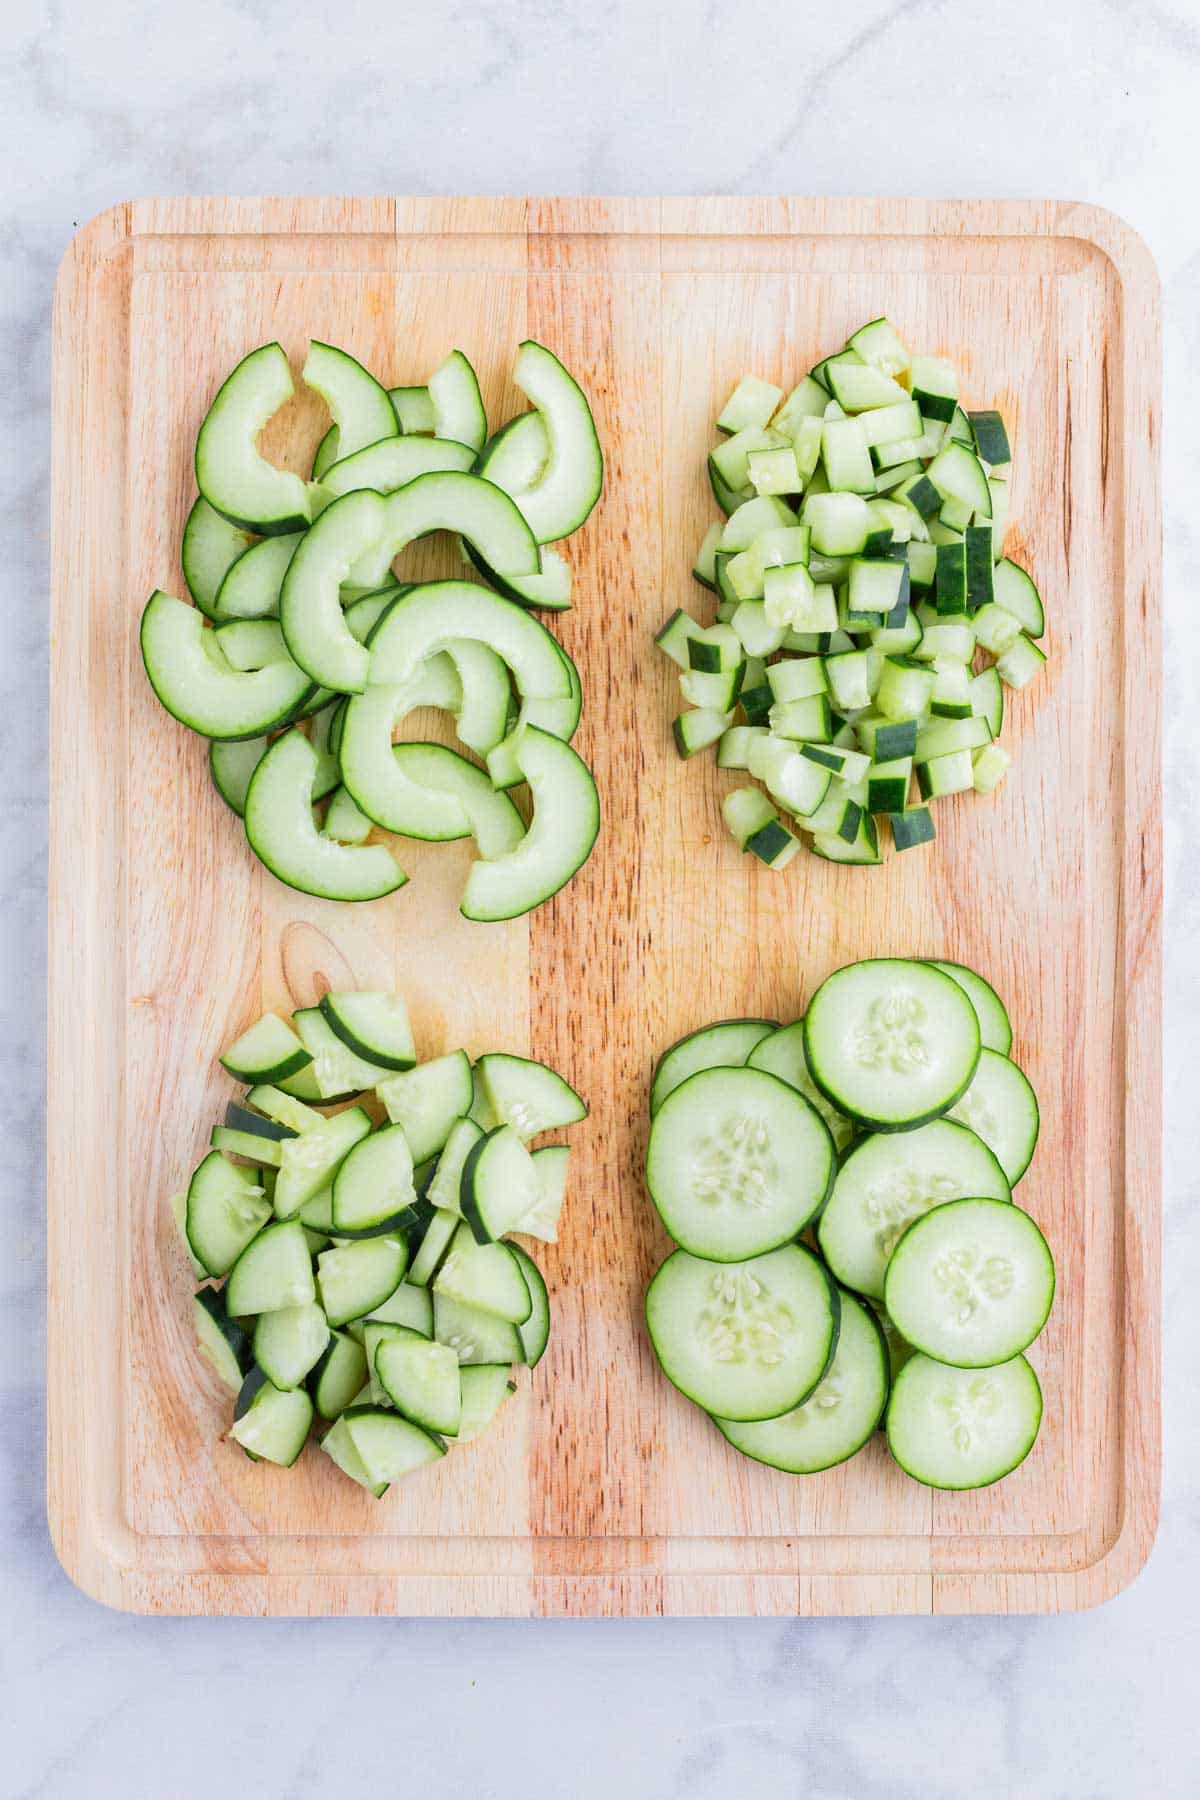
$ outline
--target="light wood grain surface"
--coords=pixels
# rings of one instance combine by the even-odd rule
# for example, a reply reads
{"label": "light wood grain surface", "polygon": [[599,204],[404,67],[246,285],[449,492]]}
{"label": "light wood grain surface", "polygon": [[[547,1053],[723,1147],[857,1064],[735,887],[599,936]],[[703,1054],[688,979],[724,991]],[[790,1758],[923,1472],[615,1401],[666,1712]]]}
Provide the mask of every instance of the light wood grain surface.
{"label": "light wood grain surface", "polygon": [[[80,1587],[116,1607],[175,1613],[640,1614],[1048,1611],[1100,1602],[1135,1576],[1154,1536],[1159,1458],[1159,330],[1156,274],[1140,242],[1109,214],[1060,204],[819,200],[210,200],[140,201],[102,215],[77,237],[60,273],[54,329],[53,668],[49,1200],[49,1509],[58,1554]],[[153,585],[184,592],[178,559],[195,431],[218,379],[248,348],[276,336],[298,363],[311,335],[346,346],[389,384],[419,381],[456,344],[476,362],[493,422],[516,410],[511,357],[526,334],[553,346],[592,395],[609,467],[603,502],[569,546],[578,605],[553,623],[583,670],[586,704],[578,742],[599,783],[605,826],[586,870],[527,922],[469,926],[456,913],[467,854],[458,846],[403,846],[411,885],[388,900],[356,908],[302,898],[265,874],[208,781],[204,744],[160,711],[140,671],[135,624]],[[1053,1317],[1034,1354],[1048,1403],[1040,1444],[1015,1476],[982,1494],[931,1495],[892,1467],[880,1445],[822,1477],[794,1479],[740,1459],[654,1368],[641,1325],[641,1293],[667,1246],[641,1182],[648,1072],[666,1042],[711,1019],[743,1012],[793,1019],[830,968],[864,953],[957,957],[990,977],[1011,1006],[1018,1054],[1042,1100],[1043,1140],[1019,1196],[1050,1236],[1061,1278]],[[723,776],[707,758],[679,764],[669,741],[674,673],[650,643],[665,613],[698,600],[687,570],[712,508],[702,466],[716,405],[746,368],[789,383],[858,324],[885,310],[912,344],[956,357],[968,402],[1002,405],[1016,444],[1011,552],[1033,569],[1048,604],[1050,666],[1005,723],[1015,767],[997,797],[942,803],[937,847],[856,871],[805,857],[778,875],[737,854],[719,822]],[[556,1319],[548,1355],[489,1436],[373,1503],[311,1452],[290,1473],[251,1463],[221,1438],[228,1405],[190,1344],[189,1275],[163,1202],[198,1158],[229,1089],[214,1056],[265,1004],[289,1008],[345,984],[398,987],[410,998],[421,1050],[507,1048],[552,1062],[588,1097],[561,1242],[543,1256]],[[302,467],[323,425],[310,395],[271,427],[270,449]],[[413,572],[449,568],[444,551],[419,548]]]}

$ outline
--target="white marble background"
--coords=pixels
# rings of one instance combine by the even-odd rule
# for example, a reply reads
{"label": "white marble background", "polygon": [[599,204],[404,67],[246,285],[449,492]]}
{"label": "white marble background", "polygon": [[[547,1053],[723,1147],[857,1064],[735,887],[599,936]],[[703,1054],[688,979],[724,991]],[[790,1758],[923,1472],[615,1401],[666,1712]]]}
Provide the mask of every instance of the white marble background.
{"label": "white marble background", "polygon": [[[1190,842],[1200,747],[1197,466],[1200,456],[1200,3],[1099,0],[759,0],[753,5],[559,1],[209,0],[10,0],[0,74],[0,461],[11,496],[0,513],[4,624],[0,668],[0,1133],[0,1217],[0,1795],[188,1800],[226,1789],[276,1800],[390,1789],[439,1800],[705,1799],[766,1790],[827,1800],[1128,1800],[1200,1793],[1197,1685],[1200,1680],[1200,1448],[1195,1399],[1200,1342],[1196,1071],[1200,1063],[1200,856]],[[1064,1619],[586,1623],[153,1621],[112,1615],[79,1596],[59,1570],[47,1539],[43,1495],[43,1127],[44,970],[49,328],[53,274],[74,227],[111,202],[143,194],[224,192],[793,192],[1075,197],[1117,209],[1145,235],[1159,263],[1166,297],[1168,947],[1165,1506],[1158,1551],[1135,1588],[1102,1611]]]}

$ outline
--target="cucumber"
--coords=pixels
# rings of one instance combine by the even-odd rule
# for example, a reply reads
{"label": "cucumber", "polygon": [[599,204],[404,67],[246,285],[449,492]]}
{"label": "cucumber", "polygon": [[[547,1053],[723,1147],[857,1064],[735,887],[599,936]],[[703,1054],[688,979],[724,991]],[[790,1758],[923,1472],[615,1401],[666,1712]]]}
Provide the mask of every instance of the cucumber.
{"label": "cucumber", "polygon": [[401,1327],[391,1327],[375,1349],[374,1368],[383,1393],[401,1415],[429,1431],[456,1437],[461,1419],[462,1397],[458,1358],[453,1349]]}
{"label": "cucumber", "polygon": [[369,1405],[351,1407],[341,1416],[371,1486],[385,1485],[445,1455],[447,1448],[441,1439],[392,1411]]}
{"label": "cucumber", "polygon": [[231,565],[222,582],[216,598],[213,615],[218,622],[277,617],[282,583],[295,551],[302,539],[302,532],[263,539],[249,548]]}
{"label": "cucumber", "polygon": [[196,1292],[193,1299],[193,1325],[200,1354],[208,1361],[223,1384],[235,1393],[240,1391],[244,1378],[253,1361],[253,1352],[250,1339],[240,1323],[228,1316],[221,1293],[207,1285]]}
{"label": "cucumber", "polygon": [[433,418],[433,430],[437,438],[460,442],[476,454],[482,449],[487,437],[487,420],[477,377],[471,363],[462,351],[455,349],[430,376],[427,390]]}
{"label": "cucumber", "polygon": [[354,1055],[379,1068],[398,1071],[412,1067],[416,1061],[411,1025],[404,1000],[399,995],[366,991],[330,992],[320,1000],[320,1011],[335,1034]]}
{"label": "cucumber", "polygon": [[345,459],[383,439],[395,438],[398,433],[398,421],[388,393],[359,362],[345,351],[313,339],[302,373],[303,382],[322,396],[328,407],[338,434],[337,445],[339,459]]}
{"label": "cucumber", "polygon": [[334,462],[319,479],[326,492],[335,497],[367,487],[386,496],[426,473],[444,471],[470,472],[474,462],[474,454],[468,446],[444,439],[396,436],[370,445]]}
{"label": "cucumber", "polygon": [[288,1468],[296,1461],[306,1442],[313,1415],[312,1400],[303,1388],[282,1391],[275,1387],[260,1369],[252,1369],[246,1378],[238,1399],[235,1418],[229,1434],[253,1459],[269,1461]]}
{"label": "cucumber", "polygon": [[324,1250],[317,1256],[317,1280],[320,1302],[331,1328],[365,1316],[382,1305],[395,1291],[404,1275],[408,1260],[407,1244],[402,1236],[377,1236]]}
{"label": "cucumber", "polygon": [[493,1123],[508,1125],[524,1143],[541,1132],[568,1126],[589,1116],[587,1106],[578,1093],[556,1071],[528,1058],[502,1053],[488,1053],[479,1058],[475,1068]]}
{"label": "cucumber", "polygon": [[1006,1009],[995,989],[976,972],[958,963],[939,960],[932,965],[953,980],[963,989],[975,1010],[979,1024],[981,1047],[1009,1056],[1013,1037],[1011,1023]]}
{"label": "cucumber", "polygon": [[600,829],[599,799],[590,771],[570,745],[531,725],[525,727],[514,753],[532,793],[534,811],[530,826],[516,847],[490,861],[479,861],[472,865],[460,907],[465,918],[484,921],[498,921],[522,915],[552,897],[580,869],[590,854]]}
{"label": "cucumber", "polygon": [[333,1235],[338,1236],[364,1232],[389,1224],[396,1231],[414,1220],[416,1195],[413,1179],[413,1162],[406,1136],[399,1125],[373,1132],[352,1146],[333,1176],[331,1222]]}
{"label": "cucumber", "polygon": [[480,1138],[467,1154],[460,1180],[461,1210],[480,1244],[496,1240],[518,1227],[521,1220],[533,1210],[539,1197],[539,1183],[532,1157],[513,1127],[503,1124]]}
{"label": "cucumber", "polygon": [[233,1265],[225,1292],[226,1307],[232,1315],[238,1317],[307,1305],[316,1298],[310,1258],[301,1223],[293,1219],[268,1225],[251,1240]]}
{"label": "cucumber", "polygon": [[230,567],[256,542],[254,534],[229,521],[200,495],[190,509],[182,537],[180,560],[188,590],[196,606],[211,619],[217,617],[217,598]]}
{"label": "cucumber", "polygon": [[1042,1395],[1037,1376],[1024,1356],[985,1370],[956,1370],[921,1354],[914,1354],[900,1371],[889,1401],[886,1423],[888,1448],[895,1461],[914,1479],[930,1487],[964,1490],[989,1486],[1010,1473],[1027,1457],[1038,1437],[1042,1415]]}
{"label": "cucumber", "polygon": [[545,1281],[535,1262],[521,1246],[514,1244],[509,1247],[519,1266],[530,1295],[531,1309],[529,1317],[517,1326],[521,1344],[522,1360],[531,1368],[537,1365],[543,1356],[549,1340],[551,1317],[549,1297]]}
{"label": "cucumber", "polygon": [[[288,567],[281,588],[279,606],[280,623],[291,659],[317,683],[339,692],[360,693],[366,685],[372,656],[349,630],[340,603],[340,590],[361,558],[381,542],[385,529],[388,503],[373,490],[352,491],[333,501],[303,538]],[[365,581],[363,586],[378,587],[380,581]]]}
{"label": "cucumber", "polygon": [[564,1203],[570,1151],[567,1145],[547,1145],[532,1152],[538,1183],[538,1196],[531,1211],[522,1217],[515,1228],[520,1234],[537,1238],[545,1242],[556,1242],[559,1221]]}
{"label": "cucumber", "polygon": [[993,1150],[1011,1186],[1015,1187],[1029,1166],[1037,1143],[1040,1125],[1038,1103],[1031,1085],[1017,1065],[998,1053],[984,1048],[970,1085],[946,1116],[969,1126]]}
{"label": "cucumber", "polygon": [[252,774],[269,746],[269,739],[266,735],[242,740],[212,740],[209,746],[210,771],[214,785],[226,803],[241,818],[244,814],[245,798]]}
{"label": "cucumber", "polygon": [[494,1419],[500,1408],[517,1389],[510,1377],[511,1372],[509,1364],[485,1365],[465,1365],[460,1367],[461,1403],[461,1417],[456,1442],[460,1444],[480,1435]]}
{"label": "cucumber", "polygon": [[367,1380],[367,1364],[364,1350],[354,1339],[340,1331],[330,1330],[327,1347],[309,1374],[308,1385],[316,1413],[323,1419],[332,1420],[339,1418]]}
{"label": "cucumber", "polygon": [[227,740],[257,738],[289,719],[313,690],[313,680],[289,659],[249,672],[238,671],[227,660],[217,640],[217,633],[205,630],[202,612],[160,591],[153,592],[142,614],[139,645],[147,675],[161,704],[179,722],[209,738]]}
{"label": "cucumber", "polygon": [[376,1091],[390,1121],[403,1127],[415,1164],[419,1164],[438,1154],[444,1147],[455,1122],[469,1113],[474,1098],[470,1062],[464,1051],[459,1050],[391,1076],[378,1083]]}
{"label": "cucumber", "polygon": [[525,609],[476,585],[459,581],[440,581],[417,586],[400,596],[380,620],[370,641],[370,683],[404,685],[414,676],[424,659],[462,639],[478,639],[509,666],[521,694],[543,698],[570,698],[572,680],[554,639]]}
{"label": "cucumber", "polygon": [[846,1148],[855,1130],[853,1122],[835,1108],[811,1079],[804,1049],[804,1019],[790,1025],[771,1029],[759,1039],[746,1060],[748,1066],[774,1075],[796,1089],[820,1115],[826,1124],[838,1154]]}
{"label": "cucumber", "polygon": [[663,1054],[655,1068],[649,1099],[650,1112],[653,1117],[670,1093],[693,1074],[708,1068],[745,1066],[758,1045],[778,1028],[773,1022],[762,1020],[738,1020],[722,1021],[689,1033],[674,1044]]}
{"label": "cucumber", "polygon": [[1055,1292],[1055,1266],[1046,1240],[1033,1220],[1019,1208],[994,1199],[963,1198],[940,1207],[913,1222],[903,1234],[888,1265],[884,1291],[884,1305],[896,1328],[916,1350],[956,1367],[981,1368],[1008,1361],[1026,1349],[1041,1332],[1049,1316]]}
{"label": "cucumber", "polygon": [[[531,1298],[530,1319],[520,1328],[476,1307],[455,1300],[436,1290],[432,1295],[434,1333],[438,1341],[454,1349],[463,1367],[488,1366],[500,1363],[507,1367],[524,1359],[524,1347],[521,1331],[534,1317],[534,1306]],[[509,1246],[515,1257],[517,1246]]]}
{"label": "cucumber", "polygon": [[343,1161],[354,1147],[367,1136],[371,1128],[370,1118],[360,1107],[353,1107],[321,1121],[321,1125],[280,1144],[280,1167],[274,1190],[274,1210],[278,1218],[294,1218],[303,1206],[329,1185]]}
{"label": "cucumber", "polygon": [[213,401],[198,433],[195,450],[195,473],[200,492],[208,504],[240,528],[266,536],[303,530],[310,523],[311,507],[307,489],[301,477],[273,467],[258,452],[256,437],[276,411],[292,396],[294,389],[287,358],[279,343],[269,343],[247,354],[226,379]]}
{"label": "cucumber", "polygon": [[253,1241],[272,1214],[258,1171],[231,1163],[216,1149],[204,1158],[193,1174],[188,1187],[185,1218],[187,1243],[194,1258],[210,1275],[219,1277],[228,1273],[246,1247]]}
{"label": "cucumber", "polygon": [[266,1012],[221,1055],[220,1063],[233,1077],[248,1084],[270,1084],[298,1072],[311,1062],[311,1056],[298,1036],[286,1022],[273,1012]]}
{"label": "cucumber", "polygon": [[542,418],[549,447],[548,460],[538,480],[515,499],[539,544],[554,543],[584,524],[598,500],[603,482],[603,457],[591,410],[580,386],[552,352],[530,339],[521,344],[513,373],[514,382]]}
{"label": "cucumber", "polygon": [[462,1214],[461,1193],[463,1171],[471,1151],[483,1140],[484,1132],[470,1117],[457,1119],[451,1129],[422,1197],[427,1204],[441,1211]]}
{"label": "cucumber", "polygon": [[540,572],[538,545],[516,502],[493,484],[470,472],[444,469],[419,475],[383,500],[380,526],[374,543],[365,546],[347,579],[364,587],[377,587],[387,578],[392,562],[410,543],[435,531],[452,531],[467,540],[488,565],[513,576],[533,576]]}
{"label": "cucumber", "polygon": [[343,845],[319,833],[312,817],[312,787],[318,770],[318,756],[301,732],[293,729],[276,740],[258,765],[250,781],[245,804],[246,837],[260,859],[275,877],[300,891],[326,898],[365,901],[388,895],[406,882],[407,876],[383,844]]}
{"label": "cucumber", "polygon": [[314,1301],[259,1314],[254,1333],[254,1361],[276,1388],[283,1390],[299,1387],[323,1356],[328,1344],[330,1332],[324,1313]]}
{"label": "cucumber", "polygon": [[432,1282],[434,1293],[476,1308],[519,1326],[531,1317],[532,1300],[519,1264],[508,1244],[477,1242],[470,1226],[464,1220],[457,1227],[448,1251]]}

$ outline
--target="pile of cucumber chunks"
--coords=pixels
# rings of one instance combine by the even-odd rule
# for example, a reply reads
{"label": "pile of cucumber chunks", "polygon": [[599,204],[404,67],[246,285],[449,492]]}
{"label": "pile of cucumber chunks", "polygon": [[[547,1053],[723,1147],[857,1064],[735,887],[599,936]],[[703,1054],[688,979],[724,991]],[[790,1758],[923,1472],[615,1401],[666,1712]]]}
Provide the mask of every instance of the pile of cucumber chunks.
{"label": "pile of cucumber chunks", "polygon": [[[952,362],[911,353],[885,317],[855,331],[841,351],[819,362],[791,393],[751,374],[738,383],[716,421],[725,437],[707,458],[712,491],[727,517],[707,531],[693,572],[717,596],[717,621],[706,628],[680,610],[657,639],[680,668],[679,687],[690,708],[675,720],[676,748],[686,758],[715,743],[721,768],[749,771],[765,787],[741,786],[724,798],[724,821],[741,848],[779,869],[795,857],[801,841],[781,813],[810,835],[813,852],[836,862],[876,864],[882,857],[877,820],[884,816],[898,851],[929,842],[936,836],[930,802],[967,790],[990,794],[1004,778],[1011,758],[1000,742],[1005,688],[1024,689],[1044,663],[1042,603],[1032,577],[1004,554],[1011,462],[1008,436],[998,411],[964,411]],[[995,661],[977,670],[977,650]]]}
{"label": "pile of cucumber chunks", "polygon": [[[193,1318],[199,1350],[236,1398],[229,1435],[251,1459],[292,1466],[317,1423],[321,1448],[345,1475],[379,1498],[391,1482],[483,1432],[515,1389],[513,1364],[534,1367],[545,1351],[551,1323],[546,1285],[532,1257],[508,1233],[555,1243],[567,1178],[567,1145],[526,1149],[528,1139],[586,1117],[587,1107],[565,1081],[546,1066],[501,1053],[470,1060],[463,1050],[418,1063],[403,999],[380,993],[331,994],[288,1020],[265,1013],[220,1059],[248,1087],[211,1134],[212,1148],[170,1204],[195,1274],[204,1284],[193,1296]],[[358,1035],[358,1020],[383,1017],[388,1031]]]}

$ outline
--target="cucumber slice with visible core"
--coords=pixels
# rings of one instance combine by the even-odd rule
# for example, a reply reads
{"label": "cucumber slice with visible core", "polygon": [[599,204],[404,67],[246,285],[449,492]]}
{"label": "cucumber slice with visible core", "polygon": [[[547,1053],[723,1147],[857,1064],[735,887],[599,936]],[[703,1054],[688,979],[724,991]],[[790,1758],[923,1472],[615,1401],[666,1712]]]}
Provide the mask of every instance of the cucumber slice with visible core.
{"label": "cucumber slice with visible core", "polygon": [[897,1463],[914,1479],[930,1487],[964,1490],[989,1486],[1011,1472],[1027,1457],[1037,1439],[1042,1415],[1042,1394],[1035,1372],[1022,1355],[996,1367],[978,1370],[956,1370],[917,1353],[900,1370],[889,1402],[886,1424],[889,1450]]}
{"label": "cucumber slice with visible core", "polygon": [[1043,1329],[1052,1307],[1055,1289],[1055,1267],[1048,1245],[1034,1221],[1018,1207],[992,1199],[965,1198],[948,1203],[914,1221],[904,1233],[888,1265],[884,1291],[884,1305],[895,1326],[916,1350],[958,1368],[980,1368],[1006,1362],[1028,1347]]}
{"label": "cucumber slice with visible core", "polygon": [[694,1031],[677,1041],[663,1054],[655,1068],[649,1102],[651,1118],[655,1115],[669,1094],[684,1081],[700,1070],[719,1067],[731,1068],[745,1066],[757,1046],[778,1029],[774,1022],[754,1019],[721,1021]]}

